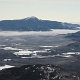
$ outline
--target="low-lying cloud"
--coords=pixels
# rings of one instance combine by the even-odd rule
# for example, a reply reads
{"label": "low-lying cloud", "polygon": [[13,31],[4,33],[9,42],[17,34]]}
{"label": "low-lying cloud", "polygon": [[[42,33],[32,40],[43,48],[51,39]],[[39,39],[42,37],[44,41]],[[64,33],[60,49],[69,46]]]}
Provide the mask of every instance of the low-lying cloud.
{"label": "low-lying cloud", "polygon": [[59,29],[54,29],[51,31],[0,31],[0,36],[16,36],[29,35],[50,35],[54,36],[60,34],[61,34],[74,33],[78,31],[80,31],[80,30],[69,30],[61,29],[63,30]]}

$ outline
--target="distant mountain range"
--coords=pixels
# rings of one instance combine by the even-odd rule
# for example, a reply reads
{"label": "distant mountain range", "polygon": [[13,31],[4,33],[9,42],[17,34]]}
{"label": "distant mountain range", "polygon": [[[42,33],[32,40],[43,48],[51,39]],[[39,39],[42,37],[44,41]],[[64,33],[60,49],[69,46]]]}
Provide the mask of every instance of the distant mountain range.
{"label": "distant mountain range", "polygon": [[0,21],[0,30],[4,30],[8,31],[6,30],[17,31],[47,31],[53,29],[76,29],[80,28],[80,25],[78,24],[65,23],[61,22],[46,20],[42,20],[35,17],[29,17],[27,18],[26,18],[18,20],[4,20]]}

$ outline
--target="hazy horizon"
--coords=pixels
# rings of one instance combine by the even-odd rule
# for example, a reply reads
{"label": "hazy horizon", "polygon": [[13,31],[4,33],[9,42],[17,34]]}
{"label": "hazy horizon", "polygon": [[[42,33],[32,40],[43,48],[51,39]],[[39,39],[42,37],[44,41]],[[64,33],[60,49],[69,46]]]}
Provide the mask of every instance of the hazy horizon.
{"label": "hazy horizon", "polygon": [[[31,17],[35,17],[41,20],[45,20],[54,21],[66,23],[78,24],[80,24],[80,22],[71,22],[67,21],[69,22],[65,21],[60,21],[47,19],[39,18],[35,16],[28,16]],[[26,18],[22,17],[24,18],[20,18],[12,19],[6,19],[0,20],[0,21],[9,20],[19,20],[24,19],[29,17],[24,17]]]}
{"label": "hazy horizon", "polygon": [[68,22],[73,23],[73,22],[80,23],[80,0],[0,0],[0,20],[9,20],[16,19],[20,19],[32,16],[38,17],[40,19],[56,21],[64,22]]}

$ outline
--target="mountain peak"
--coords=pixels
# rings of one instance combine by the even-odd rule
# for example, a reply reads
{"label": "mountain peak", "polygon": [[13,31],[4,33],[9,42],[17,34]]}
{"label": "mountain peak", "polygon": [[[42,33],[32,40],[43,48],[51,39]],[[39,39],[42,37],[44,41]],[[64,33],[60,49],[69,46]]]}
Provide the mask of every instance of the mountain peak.
{"label": "mountain peak", "polygon": [[39,20],[37,17],[33,16],[25,18],[25,20]]}

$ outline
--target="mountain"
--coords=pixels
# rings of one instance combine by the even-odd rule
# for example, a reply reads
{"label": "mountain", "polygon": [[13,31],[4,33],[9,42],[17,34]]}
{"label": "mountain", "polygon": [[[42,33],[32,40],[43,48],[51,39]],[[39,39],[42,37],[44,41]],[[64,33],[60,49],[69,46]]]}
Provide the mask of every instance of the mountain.
{"label": "mountain", "polygon": [[80,78],[79,77],[72,74],[68,72],[67,72],[60,68],[56,66],[52,65],[25,65],[21,67],[16,67],[8,69],[3,69],[5,70],[0,71],[0,79],[3,80],[80,80]]}
{"label": "mountain", "polygon": [[76,24],[66,23],[54,21],[46,20],[42,20],[35,17],[29,17],[27,18],[26,18],[18,20],[4,20],[0,21],[0,30],[4,30],[8,31],[6,30],[17,31],[47,31],[51,29],[76,29],[80,27],[80,25]]}

